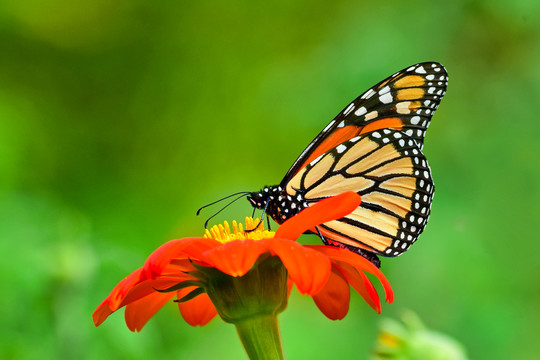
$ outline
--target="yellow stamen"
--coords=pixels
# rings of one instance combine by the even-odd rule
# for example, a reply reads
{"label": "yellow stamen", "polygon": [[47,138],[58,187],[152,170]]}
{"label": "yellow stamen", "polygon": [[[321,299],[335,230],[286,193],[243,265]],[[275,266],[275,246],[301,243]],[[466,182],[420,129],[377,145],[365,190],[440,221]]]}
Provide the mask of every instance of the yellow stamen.
{"label": "yellow stamen", "polygon": [[258,218],[254,219],[250,217],[245,218],[246,229],[254,229],[258,223],[257,229],[248,232],[244,231],[242,223],[237,223],[234,219],[232,222],[232,233],[228,222],[226,220],[223,224],[215,225],[211,228],[205,230],[204,238],[211,238],[223,243],[229,242],[235,240],[244,240],[248,239],[253,240],[259,240],[273,238],[276,232],[265,230],[264,225]]}

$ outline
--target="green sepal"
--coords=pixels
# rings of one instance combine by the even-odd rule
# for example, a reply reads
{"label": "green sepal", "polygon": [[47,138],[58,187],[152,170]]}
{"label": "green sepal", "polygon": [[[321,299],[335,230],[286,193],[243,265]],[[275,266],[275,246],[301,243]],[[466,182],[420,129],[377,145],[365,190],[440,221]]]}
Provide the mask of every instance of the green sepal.
{"label": "green sepal", "polygon": [[205,291],[203,288],[198,287],[180,299],[174,300],[174,302],[181,303],[186,302],[193,299],[198,296],[206,292]]}
{"label": "green sepal", "polygon": [[193,286],[200,287],[204,285],[201,282],[192,280],[186,280],[165,289],[158,289],[154,288],[155,291],[162,293],[166,293],[183,289],[187,287],[191,287]]}
{"label": "green sepal", "polygon": [[283,311],[287,307],[288,293],[287,283],[288,273],[278,256],[264,256],[257,260],[252,269],[242,276],[234,277],[224,273],[215,268],[206,268],[199,271],[208,274],[203,286],[223,321],[230,323],[236,323],[250,317],[265,315],[275,316]]}

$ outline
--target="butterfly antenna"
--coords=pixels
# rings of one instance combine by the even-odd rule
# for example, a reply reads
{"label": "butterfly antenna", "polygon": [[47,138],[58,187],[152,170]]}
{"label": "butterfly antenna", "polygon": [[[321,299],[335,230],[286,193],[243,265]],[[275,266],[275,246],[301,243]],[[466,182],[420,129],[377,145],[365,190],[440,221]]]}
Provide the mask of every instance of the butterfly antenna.
{"label": "butterfly antenna", "polygon": [[[222,208],[207,219],[204,224],[205,230],[210,220],[216,216],[229,206],[235,202],[240,199],[244,196],[248,194],[248,192],[243,192],[241,193],[234,194],[232,195],[227,197],[227,198],[232,196],[235,195],[242,194],[233,200],[223,207]],[[222,198],[220,201],[223,200]]]}
{"label": "butterfly antenna", "polygon": [[[201,207],[197,210],[196,214],[198,217],[201,211],[201,210],[205,208],[220,202],[233,196],[240,195],[240,193],[243,197],[243,195],[247,195],[250,193],[248,192],[238,192],[233,194],[232,194],[222,198],[218,200],[208,204]],[[233,202],[236,201],[235,199]]]}

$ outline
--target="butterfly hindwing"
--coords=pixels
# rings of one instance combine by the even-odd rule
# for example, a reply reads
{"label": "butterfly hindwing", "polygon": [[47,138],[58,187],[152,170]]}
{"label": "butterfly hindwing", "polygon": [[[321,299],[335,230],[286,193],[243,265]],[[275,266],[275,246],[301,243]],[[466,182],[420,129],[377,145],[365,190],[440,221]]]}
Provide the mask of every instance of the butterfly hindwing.
{"label": "butterfly hindwing", "polygon": [[448,77],[445,69],[441,64],[434,62],[426,62],[414,65],[400,71],[382,81],[365,92],[353,101],[330,122],[325,128],[308,146],[291,167],[281,183],[283,187],[292,177],[304,167],[322,154],[344,142],[362,134],[376,130],[385,129],[392,129],[401,131],[414,140],[422,150],[425,133],[433,115],[446,91]]}
{"label": "butterfly hindwing", "polygon": [[289,182],[285,190],[292,197],[301,195],[309,206],[324,198],[353,190],[362,196],[362,203],[356,210],[344,218],[323,224],[320,229],[323,235],[330,240],[386,256],[396,256],[405,251],[418,237],[424,228],[430,213],[430,207],[433,195],[433,183],[429,166],[417,143],[405,133],[391,129],[383,129],[360,135],[346,141],[324,153],[300,170]]}

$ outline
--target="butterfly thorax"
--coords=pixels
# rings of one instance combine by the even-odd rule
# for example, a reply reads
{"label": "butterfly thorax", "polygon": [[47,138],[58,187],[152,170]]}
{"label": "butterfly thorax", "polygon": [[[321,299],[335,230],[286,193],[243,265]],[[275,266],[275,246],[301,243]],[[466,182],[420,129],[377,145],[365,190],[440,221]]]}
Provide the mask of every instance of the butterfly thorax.
{"label": "butterfly thorax", "polygon": [[272,217],[278,224],[282,224],[287,219],[295,215],[306,207],[308,206],[302,195],[298,193],[294,196],[289,195],[281,186],[265,186],[261,191],[250,193],[248,199],[255,208],[262,209],[266,209],[266,213]]}

